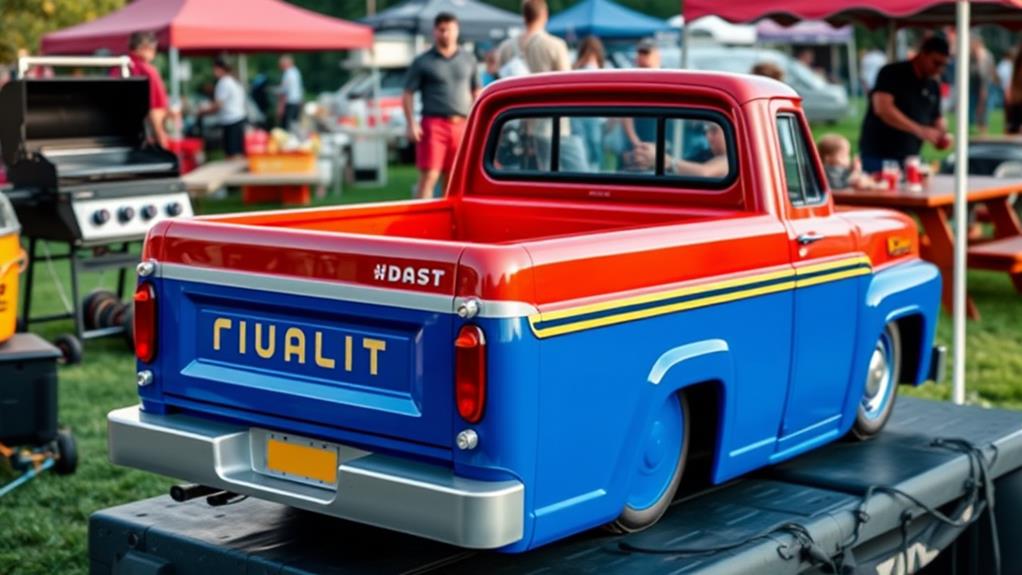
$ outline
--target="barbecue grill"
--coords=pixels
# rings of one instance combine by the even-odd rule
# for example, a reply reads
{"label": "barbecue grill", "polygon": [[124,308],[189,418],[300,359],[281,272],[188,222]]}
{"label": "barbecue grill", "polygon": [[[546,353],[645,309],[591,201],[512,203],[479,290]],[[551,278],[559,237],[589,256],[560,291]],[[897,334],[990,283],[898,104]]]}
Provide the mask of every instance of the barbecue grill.
{"label": "barbecue grill", "polygon": [[[23,236],[29,239],[29,263],[22,317],[26,325],[37,322],[74,318],[77,338],[84,339],[124,332],[123,327],[88,325],[83,316],[79,288],[79,273],[112,269],[119,269],[118,296],[123,299],[127,268],[136,265],[138,256],[131,252],[131,245],[143,239],[151,226],[162,220],[192,215],[189,198],[179,175],[177,156],[146,141],[145,121],[149,111],[149,86],[146,78],[85,77],[77,78],[22,79],[9,82],[0,91],[0,148],[12,189],[7,192],[21,223]],[[69,259],[71,266],[71,310],[66,313],[39,317],[30,317],[34,271],[40,240],[67,244],[67,252],[52,257],[45,245],[49,259]],[[31,65],[121,65],[126,75],[126,59],[86,59],[32,58],[18,62],[22,70]]]}

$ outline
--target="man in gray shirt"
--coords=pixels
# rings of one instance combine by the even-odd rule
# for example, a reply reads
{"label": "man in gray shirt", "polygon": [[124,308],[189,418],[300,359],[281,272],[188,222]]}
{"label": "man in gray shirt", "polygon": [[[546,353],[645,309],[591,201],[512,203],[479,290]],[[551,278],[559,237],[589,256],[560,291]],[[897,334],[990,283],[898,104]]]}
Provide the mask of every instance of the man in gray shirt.
{"label": "man in gray shirt", "polygon": [[[430,198],[441,174],[449,174],[455,154],[464,134],[465,121],[472,104],[480,89],[476,59],[472,54],[459,48],[457,41],[459,28],[457,18],[451,13],[440,13],[434,19],[434,46],[414,60],[407,75],[403,97],[403,106],[408,128],[408,137],[417,144],[416,163],[420,173],[417,193],[420,198]],[[414,117],[414,92],[421,92],[422,112],[421,125]]]}

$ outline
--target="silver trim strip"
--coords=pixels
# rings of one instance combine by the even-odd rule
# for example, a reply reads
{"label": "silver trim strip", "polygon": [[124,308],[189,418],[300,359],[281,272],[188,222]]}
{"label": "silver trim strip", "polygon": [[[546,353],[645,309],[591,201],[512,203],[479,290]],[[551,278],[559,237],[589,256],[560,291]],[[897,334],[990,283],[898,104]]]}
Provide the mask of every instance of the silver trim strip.
{"label": "silver trim strip", "polygon": [[425,537],[468,548],[488,549],[502,547],[520,540],[524,534],[524,485],[518,481],[479,481],[456,476],[448,468],[372,453],[345,460],[343,452],[338,470],[338,485],[335,490],[268,476],[255,470],[253,429],[180,415],[155,415],[142,412],[138,405],[109,412],[108,435],[110,460],[114,464],[137,468],[312,511]]}
{"label": "silver trim strip", "polygon": [[454,302],[453,309],[456,310],[465,300],[474,299],[479,303],[479,311],[475,317],[499,319],[520,318],[526,318],[532,315],[540,312],[535,306],[524,302],[501,300],[480,300],[477,298],[471,298],[457,297]]}
{"label": "silver trim strip", "polygon": [[[432,312],[453,314],[464,298],[455,298],[445,295],[430,294],[309,279],[258,273],[206,268],[173,263],[159,263],[157,276],[162,278],[278,293],[282,293],[360,303],[383,305]],[[510,301],[489,301],[481,300],[480,317],[499,319],[526,317],[539,311],[533,306],[524,302]]]}
{"label": "silver trim strip", "polygon": [[709,339],[680,346],[671,349],[661,355],[655,363],[646,379],[654,385],[658,385],[669,370],[676,365],[690,359],[715,353],[728,352],[729,348],[727,341],[719,339]]}

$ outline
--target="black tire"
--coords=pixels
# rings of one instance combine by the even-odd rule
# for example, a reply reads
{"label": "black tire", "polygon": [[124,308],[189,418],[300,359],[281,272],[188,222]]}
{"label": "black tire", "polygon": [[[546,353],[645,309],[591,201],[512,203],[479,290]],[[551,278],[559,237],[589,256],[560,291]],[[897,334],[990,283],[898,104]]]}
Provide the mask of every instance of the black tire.
{"label": "black tire", "polygon": [[85,329],[93,329],[97,328],[97,305],[102,301],[109,299],[117,300],[116,296],[112,291],[101,289],[96,289],[89,293],[82,301],[82,305]]}
{"label": "black tire", "polygon": [[[886,324],[884,331],[870,350],[869,364],[862,399],[857,407],[856,420],[849,434],[852,439],[862,441],[872,438],[883,429],[890,417],[896,402],[898,382],[901,365],[901,347],[900,332],[896,323]],[[884,368],[887,374],[886,388],[883,383],[878,384],[879,391],[875,392],[886,396],[877,408],[871,409],[869,407],[876,398],[870,396],[870,387],[873,370],[878,367],[874,364],[874,354],[886,347]]]}
{"label": "black tire", "polygon": [[81,363],[83,357],[83,347],[81,341],[75,336],[71,334],[62,334],[55,339],[53,343],[60,350],[61,354],[60,362],[66,365],[73,365]]}
{"label": "black tire", "polygon": [[59,475],[68,475],[74,473],[77,467],[78,458],[76,441],[70,431],[60,430],[55,441],[57,457],[54,466],[54,471]]}
{"label": "black tire", "polygon": [[684,474],[690,437],[690,426],[689,407],[685,396],[682,392],[678,397],[682,413],[683,423],[683,438],[680,455],[670,482],[667,488],[656,502],[652,505],[640,510],[633,509],[626,505],[617,519],[603,527],[607,530],[617,534],[634,533],[645,529],[655,524],[664,514],[674,499]]}
{"label": "black tire", "polygon": [[134,315],[133,305],[129,303],[126,307],[125,312],[123,316],[122,323],[124,329],[123,336],[130,350],[134,350],[134,328],[133,313]]}
{"label": "black tire", "polygon": [[123,304],[119,300],[116,299],[112,300],[103,300],[97,307],[99,310],[96,328],[103,329],[111,327],[115,325],[113,320],[118,311]]}
{"label": "black tire", "polygon": [[118,302],[118,303],[114,310],[110,319],[110,323],[109,327],[122,326],[124,322],[124,317],[130,306],[124,302]]}

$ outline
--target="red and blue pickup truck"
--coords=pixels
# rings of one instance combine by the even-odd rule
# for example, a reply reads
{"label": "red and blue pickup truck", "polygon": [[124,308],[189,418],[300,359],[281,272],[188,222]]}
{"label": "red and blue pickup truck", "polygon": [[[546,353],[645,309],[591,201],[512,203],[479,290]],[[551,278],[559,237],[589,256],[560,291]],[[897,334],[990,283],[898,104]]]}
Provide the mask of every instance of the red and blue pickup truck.
{"label": "red and blue pickup truck", "polygon": [[919,384],[935,375],[943,354],[932,346],[940,292],[940,272],[920,258],[914,221],[894,211],[835,209],[797,95],[783,84],[757,77],[673,71],[555,73],[504,80],[487,89],[476,104],[443,199],[196,218],[158,224],[147,238],[134,301],[140,404],[108,415],[111,461],[215,488],[469,547],[520,552],[599,525],[624,533],[656,523],[675,495],[687,464],[716,484],[848,435],[863,439],[878,433],[891,413],[898,383]]}

